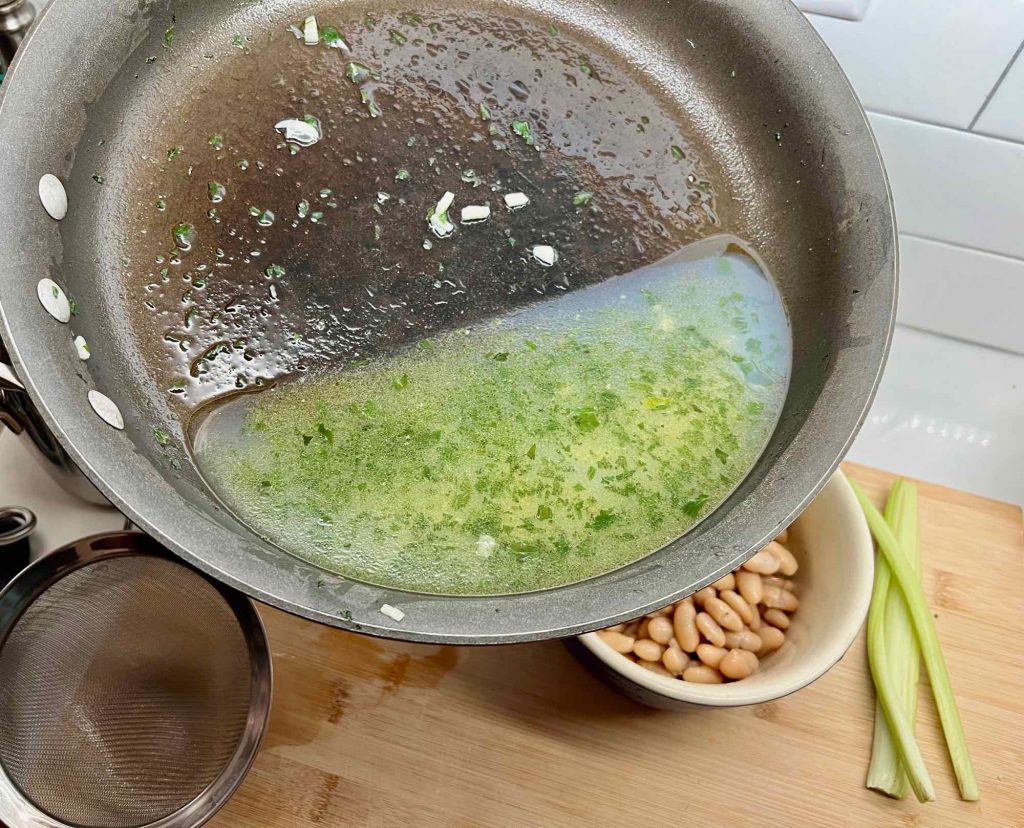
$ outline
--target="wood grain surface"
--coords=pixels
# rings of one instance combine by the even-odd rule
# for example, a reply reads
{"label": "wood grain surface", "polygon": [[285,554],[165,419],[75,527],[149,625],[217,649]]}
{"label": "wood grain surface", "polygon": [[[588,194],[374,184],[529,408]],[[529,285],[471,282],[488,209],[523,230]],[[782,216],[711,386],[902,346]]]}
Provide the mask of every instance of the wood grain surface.
{"label": "wood grain surface", "polygon": [[[495,648],[464,649],[383,642],[330,629],[261,607],[272,645],[275,675],[274,704],[269,732],[251,774],[227,807],[209,824],[218,828],[345,826],[640,826],[661,824],[743,826],[1024,826],[1024,641],[1024,540],[1020,508],[922,483],[921,506],[924,579],[960,705],[982,792],[981,803],[960,802],[926,682],[923,686],[917,732],[939,799],[926,805],[888,799],[863,787],[870,750],[874,701],[861,637],[840,664],[812,686],[781,701],[740,709],[678,713],[652,711],[625,700],[587,674],[558,642]],[[846,468],[880,503],[893,478],[885,473],[847,464]]]}

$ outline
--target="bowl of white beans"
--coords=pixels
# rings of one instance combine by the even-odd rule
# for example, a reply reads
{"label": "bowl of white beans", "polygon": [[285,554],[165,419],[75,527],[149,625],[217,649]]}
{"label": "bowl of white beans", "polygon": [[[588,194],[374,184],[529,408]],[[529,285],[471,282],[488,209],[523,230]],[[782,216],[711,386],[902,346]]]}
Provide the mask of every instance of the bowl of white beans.
{"label": "bowl of white beans", "polygon": [[837,663],[854,641],[866,617],[872,589],[874,551],[868,527],[845,476],[838,471],[792,526],[738,569],[723,574],[696,593],[648,615],[569,641],[570,650],[596,675],[622,693],[649,706],[678,710],[692,705],[722,707],[762,703],[791,694],[816,680]]}

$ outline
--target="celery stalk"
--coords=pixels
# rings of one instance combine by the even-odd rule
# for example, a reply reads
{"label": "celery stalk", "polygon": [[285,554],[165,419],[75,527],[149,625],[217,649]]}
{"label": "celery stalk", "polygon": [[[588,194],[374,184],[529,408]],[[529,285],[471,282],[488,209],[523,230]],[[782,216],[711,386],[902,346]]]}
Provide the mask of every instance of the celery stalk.
{"label": "celery stalk", "polygon": [[[913,726],[902,700],[902,694],[891,671],[884,635],[884,612],[887,600],[888,585],[883,583],[887,591],[875,590],[872,595],[867,622],[867,645],[869,664],[876,690],[876,700],[882,711],[890,734],[909,783],[919,801],[924,802],[934,800],[935,796],[933,787],[913,732]],[[885,563],[885,558],[880,556],[877,563]],[[878,519],[884,522],[879,514]]]}
{"label": "celery stalk", "polygon": [[[930,680],[937,709],[962,799],[976,802],[979,793],[959,712],[949,679],[934,623],[919,580],[915,578],[907,558],[901,551],[899,542],[882,516],[857,484],[851,480],[851,485],[866,517],[870,529],[905,599]],[[914,779],[920,754],[912,735],[907,733],[907,719],[884,667],[879,671],[885,678],[882,683],[886,690],[884,699],[880,688],[879,697],[882,701],[912,787],[919,796],[920,778]],[[879,633],[876,647],[879,667],[884,665],[884,644]],[[871,651],[871,627],[869,622],[869,656]]]}
{"label": "celery stalk", "polygon": [[[912,731],[916,716],[920,659],[920,652],[903,595],[898,588],[891,588],[892,573],[880,552],[876,564],[873,596],[878,594],[886,651],[887,668],[891,673]],[[866,782],[866,786],[898,799],[904,798],[910,784],[903,768],[880,702],[876,700],[875,722],[871,761]],[[896,536],[916,577],[920,576],[920,553],[916,487],[899,479],[891,489],[885,512],[886,520]]]}

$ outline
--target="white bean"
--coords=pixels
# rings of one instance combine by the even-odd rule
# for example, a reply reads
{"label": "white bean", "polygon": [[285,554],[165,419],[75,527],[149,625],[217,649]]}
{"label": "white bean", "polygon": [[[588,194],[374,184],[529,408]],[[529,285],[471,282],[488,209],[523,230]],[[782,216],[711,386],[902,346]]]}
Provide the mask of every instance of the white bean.
{"label": "white bean", "polygon": [[647,631],[650,638],[659,644],[666,645],[670,642],[673,636],[673,624],[668,618],[660,617],[650,619]]}
{"label": "white bean", "polygon": [[761,577],[757,573],[740,570],[736,575],[738,592],[752,607],[761,602],[763,591],[763,586]]}
{"label": "white bean", "polygon": [[795,574],[799,567],[798,562],[793,554],[784,546],[778,542],[773,542],[769,546],[780,563],[779,572],[784,576],[789,577]]}
{"label": "white bean", "polygon": [[643,638],[635,641],[633,647],[633,652],[640,659],[645,661],[656,662],[660,661],[664,650],[664,646],[648,638]]}
{"label": "white bean", "polygon": [[758,552],[742,565],[743,569],[763,575],[771,575],[778,571],[780,566],[779,561],[772,552],[770,546],[763,549]]}
{"label": "white bean", "polygon": [[623,654],[627,654],[632,651],[635,639],[618,631],[610,630],[603,630],[598,633],[600,638],[617,652]]}
{"label": "white bean", "polygon": [[715,620],[707,613],[702,612],[697,614],[695,621],[697,628],[704,637],[711,643],[719,647],[723,646],[725,642],[724,632]]}
{"label": "white bean", "polygon": [[723,682],[722,675],[716,670],[705,665],[701,664],[691,666],[686,669],[683,674],[683,679],[688,682],[706,684],[717,684]]}
{"label": "white bean", "polygon": [[697,648],[697,655],[701,662],[710,667],[718,668],[719,664],[728,651],[724,648],[715,646],[710,644],[702,643]]}
{"label": "white bean", "polygon": [[788,615],[781,610],[776,608],[767,608],[764,613],[764,620],[769,624],[779,629],[784,631],[788,629],[790,625],[790,619]]}
{"label": "white bean", "polygon": [[739,615],[725,602],[719,598],[715,597],[706,600],[704,608],[707,613],[724,629],[735,631],[740,631],[743,627],[743,622]]}
{"label": "white bean", "polygon": [[700,642],[699,632],[695,624],[696,611],[692,601],[687,600],[677,605],[673,618],[673,627],[676,640],[683,651],[690,653],[694,652]]}

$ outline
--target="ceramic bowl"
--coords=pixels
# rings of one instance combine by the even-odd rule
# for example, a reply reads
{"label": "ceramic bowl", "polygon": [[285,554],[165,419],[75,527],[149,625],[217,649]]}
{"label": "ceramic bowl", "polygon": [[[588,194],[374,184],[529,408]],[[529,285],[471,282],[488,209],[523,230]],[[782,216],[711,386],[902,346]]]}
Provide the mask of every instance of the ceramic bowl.
{"label": "ceramic bowl", "polygon": [[762,703],[789,695],[812,683],[837,663],[853,643],[866,617],[872,589],[874,556],[870,532],[846,477],[838,471],[790,529],[787,545],[801,564],[795,578],[800,603],[782,648],[762,660],[757,673],[740,681],[716,685],[701,685],[648,672],[611,648],[594,632],[568,641],[569,648],[592,672],[621,693],[650,706],[666,709],[683,709],[690,706],[725,707]]}

